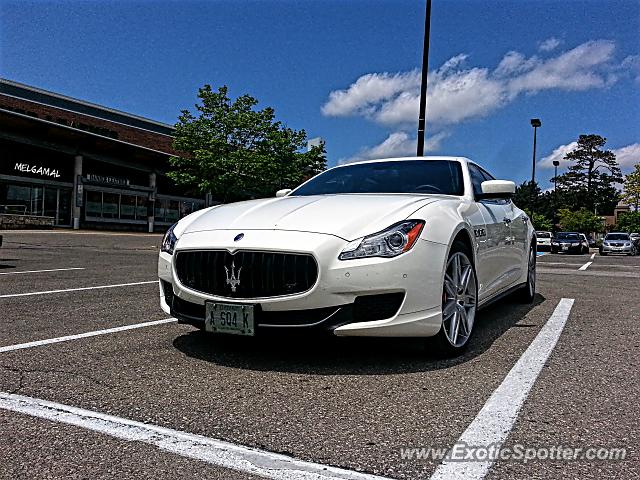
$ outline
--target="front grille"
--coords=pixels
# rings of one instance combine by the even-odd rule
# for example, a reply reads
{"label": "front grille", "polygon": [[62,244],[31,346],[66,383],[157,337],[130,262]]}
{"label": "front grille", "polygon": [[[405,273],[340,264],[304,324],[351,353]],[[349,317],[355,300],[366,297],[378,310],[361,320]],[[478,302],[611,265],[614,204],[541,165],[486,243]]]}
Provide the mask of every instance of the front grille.
{"label": "front grille", "polygon": [[621,247],[625,245],[622,243],[612,243],[609,245],[616,247]]}
{"label": "front grille", "polygon": [[176,254],[175,266],[178,279],[186,287],[201,292],[222,297],[237,298],[262,298],[295,294],[307,291],[315,284],[318,274],[318,267],[312,255],[304,254],[240,251],[233,254],[225,250],[207,250],[205,251],[183,251]]}

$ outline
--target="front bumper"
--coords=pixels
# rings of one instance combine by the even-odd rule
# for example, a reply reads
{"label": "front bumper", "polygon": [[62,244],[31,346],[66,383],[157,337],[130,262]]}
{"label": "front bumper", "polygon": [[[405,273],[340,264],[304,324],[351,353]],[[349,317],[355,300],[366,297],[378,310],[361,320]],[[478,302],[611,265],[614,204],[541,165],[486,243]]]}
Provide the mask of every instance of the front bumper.
{"label": "front bumper", "polygon": [[[276,329],[286,327],[323,327],[337,335],[370,336],[410,336],[423,337],[435,335],[441,327],[442,282],[448,249],[447,245],[419,240],[411,251],[394,258],[371,258],[341,261],[337,257],[348,242],[335,236],[303,232],[281,231],[234,231],[226,230],[190,233],[182,235],[176,246],[176,251],[187,250],[217,249],[309,253],[315,257],[319,267],[318,278],[312,289],[300,294],[266,298],[242,299],[213,296],[187,288],[179,282],[172,261],[173,256],[161,252],[158,262],[158,273],[161,281],[161,306],[165,312],[173,314],[186,323],[196,324],[203,316],[205,301],[254,304],[260,313],[257,317],[258,329]],[[358,298],[386,294],[401,294],[400,307],[387,318],[360,321],[364,317],[352,314],[357,307]],[[168,293],[175,305],[187,306],[188,311],[200,313],[189,318],[167,302]],[[245,234],[240,244],[232,241],[240,232]],[[323,313],[335,311],[329,318],[321,318]],[[286,318],[298,318],[296,323],[287,323]],[[164,292],[170,286],[172,292]],[[316,321],[307,321],[310,317]]]}
{"label": "front bumper", "polygon": [[547,250],[545,251],[551,250],[551,244],[550,242],[538,241],[537,244],[537,250],[540,251]]}
{"label": "front bumper", "polygon": [[565,249],[563,244],[554,244],[556,245],[551,245],[551,251],[554,253],[581,253],[583,249],[583,247],[580,243],[576,246],[569,246]]}
{"label": "front bumper", "polygon": [[606,253],[618,253],[629,254],[633,252],[633,245],[619,247],[606,245],[603,244],[600,250],[601,252]]}

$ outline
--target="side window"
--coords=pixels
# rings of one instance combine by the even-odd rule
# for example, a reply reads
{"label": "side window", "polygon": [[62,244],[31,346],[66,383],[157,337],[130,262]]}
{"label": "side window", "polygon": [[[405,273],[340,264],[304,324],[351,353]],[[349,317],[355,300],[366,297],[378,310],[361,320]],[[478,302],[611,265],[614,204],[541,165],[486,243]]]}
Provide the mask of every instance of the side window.
{"label": "side window", "polygon": [[481,184],[485,179],[482,173],[476,165],[468,163],[468,167],[469,171],[473,188],[474,195],[478,195],[482,193]]}
{"label": "side window", "polygon": [[494,177],[485,170],[481,168],[478,168],[483,176],[485,181],[495,180],[495,177]]}

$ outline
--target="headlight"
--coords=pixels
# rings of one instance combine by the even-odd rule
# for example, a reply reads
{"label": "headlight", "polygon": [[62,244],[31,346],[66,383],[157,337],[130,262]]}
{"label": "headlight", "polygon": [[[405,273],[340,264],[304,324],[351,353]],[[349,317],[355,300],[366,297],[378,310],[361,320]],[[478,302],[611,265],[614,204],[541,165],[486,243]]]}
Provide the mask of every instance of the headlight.
{"label": "headlight", "polygon": [[407,220],[398,223],[380,232],[364,237],[349,242],[338,257],[341,260],[345,260],[368,257],[394,257],[403,253],[411,249],[420,235],[425,222],[421,220]]}
{"label": "headlight", "polygon": [[577,243],[571,243],[571,246],[578,246],[581,244]]}
{"label": "headlight", "polygon": [[177,224],[173,224],[167,231],[164,236],[161,246],[161,252],[167,253],[171,255],[173,254],[175,245],[177,241],[177,238],[174,233],[174,229]]}

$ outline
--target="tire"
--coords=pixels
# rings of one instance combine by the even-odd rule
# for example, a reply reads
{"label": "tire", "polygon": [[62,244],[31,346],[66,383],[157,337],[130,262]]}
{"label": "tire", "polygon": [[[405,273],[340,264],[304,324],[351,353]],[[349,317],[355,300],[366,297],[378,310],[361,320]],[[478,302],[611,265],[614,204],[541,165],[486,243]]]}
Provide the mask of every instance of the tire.
{"label": "tire", "polygon": [[458,356],[464,352],[472,335],[477,311],[477,277],[471,254],[464,243],[455,240],[452,246],[448,257],[443,284],[442,303],[442,324],[438,333],[427,341],[427,350],[434,353],[440,357],[453,357]]}
{"label": "tire", "polygon": [[528,256],[527,282],[525,283],[523,287],[516,292],[516,297],[521,303],[528,304],[532,303],[534,301],[536,289],[536,268],[537,258],[535,246],[531,245]]}

